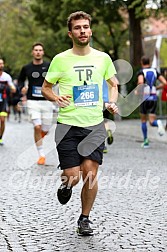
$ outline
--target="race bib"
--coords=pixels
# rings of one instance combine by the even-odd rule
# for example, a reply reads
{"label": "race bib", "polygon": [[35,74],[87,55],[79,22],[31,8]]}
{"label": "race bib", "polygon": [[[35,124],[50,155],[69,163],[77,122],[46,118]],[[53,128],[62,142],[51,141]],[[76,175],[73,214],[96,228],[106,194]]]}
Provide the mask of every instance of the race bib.
{"label": "race bib", "polygon": [[35,97],[43,97],[41,93],[41,91],[42,87],[36,86],[32,86],[32,96]]}
{"label": "race bib", "polygon": [[98,104],[99,98],[99,91],[98,84],[92,84],[90,85],[74,86],[73,88],[73,92],[74,102],[75,106],[96,106]]}

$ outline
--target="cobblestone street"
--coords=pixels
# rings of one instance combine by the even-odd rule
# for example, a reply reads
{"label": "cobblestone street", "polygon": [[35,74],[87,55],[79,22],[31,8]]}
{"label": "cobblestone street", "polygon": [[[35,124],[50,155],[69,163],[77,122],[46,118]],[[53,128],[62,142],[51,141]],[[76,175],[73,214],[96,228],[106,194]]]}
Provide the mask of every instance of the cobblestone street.
{"label": "cobblestone street", "polygon": [[78,252],[82,251],[91,252],[149,252],[167,252],[167,136],[159,137],[155,128],[149,129],[150,139],[150,148],[146,149],[141,149],[141,143],[142,139],[139,120],[125,120],[116,122],[116,130],[114,134],[114,141],[112,145],[108,147],[108,153],[104,155],[104,161],[102,166],[100,166],[98,179],[99,183],[99,191],[92,211],[89,218],[93,222],[94,236],[90,237],[84,237],[78,236],[76,232],[77,225],[77,220],[80,214],[80,192],[82,184],[81,182],[74,188],[71,200],[64,207],[58,202],[56,194],[60,183],[60,175],[61,171],[57,169],[58,163],[54,140],[54,126],[49,135],[45,137],[44,143],[47,161],[45,166],[39,166],[36,164],[37,158],[37,152],[34,145],[32,124],[25,120],[21,123],[16,123],[12,117],[6,126],[4,137],[5,146],[0,146],[0,185],[0,252],[39,252],[43,251],[52,252],[59,251]]}

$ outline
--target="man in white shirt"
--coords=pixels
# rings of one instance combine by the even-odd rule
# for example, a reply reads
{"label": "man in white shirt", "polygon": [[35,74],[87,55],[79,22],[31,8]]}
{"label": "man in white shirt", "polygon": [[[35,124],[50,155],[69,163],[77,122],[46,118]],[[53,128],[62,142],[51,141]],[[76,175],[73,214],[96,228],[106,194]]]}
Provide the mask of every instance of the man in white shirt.
{"label": "man in white shirt", "polygon": [[0,145],[3,145],[2,137],[4,133],[5,127],[5,120],[7,116],[7,87],[9,86],[12,92],[15,92],[16,90],[14,84],[13,84],[11,76],[7,73],[3,71],[4,67],[4,63],[3,59],[0,58]]}

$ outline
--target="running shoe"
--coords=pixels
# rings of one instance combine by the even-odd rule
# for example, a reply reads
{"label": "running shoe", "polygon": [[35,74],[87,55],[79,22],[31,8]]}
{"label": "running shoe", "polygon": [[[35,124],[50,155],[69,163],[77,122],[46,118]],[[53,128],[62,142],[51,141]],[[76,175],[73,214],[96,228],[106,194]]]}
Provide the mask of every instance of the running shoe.
{"label": "running shoe", "polygon": [[109,130],[107,130],[107,142],[110,146],[113,142],[113,139],[112,132],[109,128]]}
{"label": "running shoe", "polygon": [[149,143],[148,139],[145,139],[141,146],[143,148],[149,148]]}
{"label": "running shoe", "polygon": [[0,139],[0,145],[3,146],[4,144],[2,139]]}
{"label": "running shoe", "polygon": [[93,230],[90,226],[90,224],[94,224],[89,220],[90,219],[84,218],[80,220],[78,220],[78,227],[77,232],[79,235],[88,236],[93,235]]}
{"label": "running shoe", "polygon": [[59,188],[58,187],[57,195],[59,202],[63,205],[67,203],[70,199],[72,194],[72,187],[68,187],[67,185],[61,184]]}
{"label": "running shoe", "polygon": [[46,158],[42,156],[38,159],[37,164],[40,165],[45,165]]}
{"label": "running shoe", "polygon": [[163,125],[161,121],[162,120],[157,120],[158,128],[158,133],[161,137],[162,136],[165,134],[165,130]]}
{"label": "running shoe", "polygon": [[104,146],[103,153],[107,153],[108,151],[106,146]]}

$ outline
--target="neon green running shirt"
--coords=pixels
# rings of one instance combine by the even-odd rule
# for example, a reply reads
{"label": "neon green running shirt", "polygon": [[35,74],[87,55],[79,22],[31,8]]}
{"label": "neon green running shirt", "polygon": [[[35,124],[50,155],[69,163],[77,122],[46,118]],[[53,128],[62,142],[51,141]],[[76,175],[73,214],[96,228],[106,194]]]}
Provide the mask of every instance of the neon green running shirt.
{"label": "neon green running shirt", "polygon": [[58,116],[57,121],[64,124],[81,127],[87,127],[97,125],[103,121],[103,102],[102,93],[103,79],[108,80],[116,74],[116,71],[111,59],[106,53],[91,48],[91,52],[85,56],[79,56],[72,53],[72,49],[67,50],[55,56],[52,61],[48,70],[47,74],[45,78],[48,82],[53,84],[59,83],[59,95],[70,95],[72,96],[70,105],[64,108],[60,108]]}

